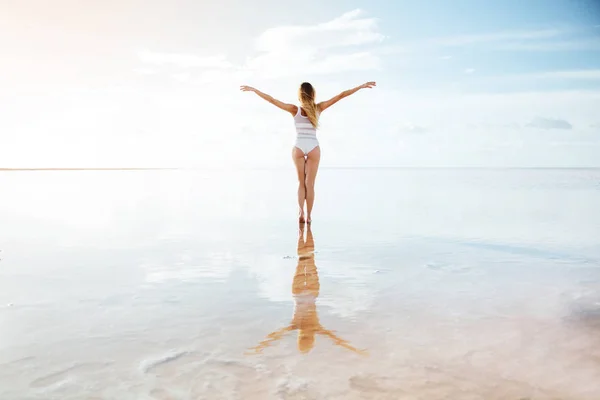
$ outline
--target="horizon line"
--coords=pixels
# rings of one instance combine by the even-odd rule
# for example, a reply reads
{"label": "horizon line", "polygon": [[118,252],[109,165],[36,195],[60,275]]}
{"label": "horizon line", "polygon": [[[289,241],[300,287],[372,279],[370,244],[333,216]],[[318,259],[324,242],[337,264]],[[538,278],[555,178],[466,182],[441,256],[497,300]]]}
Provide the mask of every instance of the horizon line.
{"label": "horizon line", "polygon": [[[158,171],[165,170],[177,171],[190,170],[268,170],[287,168],[283,166],[257,167],[248,167],[236,166],[234,167],[36,167],[14,168],[0,168],[0,172],[21,171],[150,171],[154,170]],[[572,169],[600,169],[600,166],[595,167],[591,166],[587,167],[583,166],[551,167],[546,166],[530,167],[508,166],[505,167],[497,166],[433,166],[429,167],[423,166],[321,166],[321,169],[328,169],[332,170],[339,169],[349,170],[366,169],[373,169],[377,170],[390,169],[432,170],[449,169],[495,170],[514,169],[518,170],[541,169],[557,170]]]}

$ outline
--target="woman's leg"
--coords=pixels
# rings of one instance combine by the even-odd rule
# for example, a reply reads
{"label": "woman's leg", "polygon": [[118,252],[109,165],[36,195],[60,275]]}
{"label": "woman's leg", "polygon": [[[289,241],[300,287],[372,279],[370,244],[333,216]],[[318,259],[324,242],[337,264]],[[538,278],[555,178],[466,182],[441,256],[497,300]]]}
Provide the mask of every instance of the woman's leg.
{"label": "woman's leg", "polygon": [[308,153],[306,161],[306,176],[305,180],[306,190],[307,218],[307,222],[311,223],[311,214],[313,207],[315,194],[314,189],[316,177],[319,165],[320,159],[321,154],[319,145],[312,150]]}
{"label": "woman's leg", "polygon": [[305,222],[304,209],[304,205],[306,198],[306,186],[305,188],[306,174],[305,170],[306,168],[306,162],[303,151],[296,147],[294,147],[292,153],[292,157],[296,168],[298,180],[298,194],[299,216],[299,222],[303,223]]}
{"label": "woman's leg", "polygon": [[297,247],[297,255],[299,256],[303,255],[303,250],[305,246],[305,240],[304,236],[305,226],[304,224],[299,224],[298,240]]}

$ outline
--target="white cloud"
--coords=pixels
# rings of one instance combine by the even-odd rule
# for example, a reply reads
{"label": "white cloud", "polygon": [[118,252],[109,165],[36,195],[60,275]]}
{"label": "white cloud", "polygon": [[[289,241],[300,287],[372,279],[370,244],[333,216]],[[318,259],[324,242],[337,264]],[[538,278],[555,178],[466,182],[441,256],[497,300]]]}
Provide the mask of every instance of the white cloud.
{"label": "white cloud", "polygon": [[288,54],[284,52],[268,53],[257,57],[249,61],[247,65],[248,69],[264,77],[275,78],[289,76],[337,73],[341,71],[364,70],[371,70],[380,68],[381,64],[381,60],[374,55],[368,52],[364,52],[333,54],[320,58],[313,52]]}
{"label": "white cloud", "polygon": [[389,54],[411,52],[420,52],[434,48],[443,47],[459,47],[469,45],[498,43],[517,40],[522,41],[545,39],[557,37],[565,33],[567,31],[555,29],[547,29],[543,30],[511,31],[504,31],[489,33],[462,35],[453,35],[442,37],[437,37],[405,42],[388,46],[384,46],[377,51],[382,54]]}
{"label": "white cloud", "polygon": [[562,34],[565,31],[553,29],[548,29],[544,30],[516,31],[505,31],[485,34],[459,35],[428,39],[424,43],[443,46],[461,46],[469,44],[496,42],[510,40],[526,40],[547,38],[556,37]]}
{"label": "white cloud", "polygon": [[573,128],[572,124],[565,120],[561,119],[554,119],[550,118],[536,117],[530,123],[526,124],[526,127],[533,128],[543,129],[547,130],[552,129],[559,129],[570,130]]}
{"label": "white cloud", "polygon": [[475,123],[472,122],[464,124],[466,129],[480,132],[483,131],[490,133],[498,131],[511,131],[516,132],[522,128],[521,124],[516,122],[502,121],[497,121],[493,122],[481,121],[483,122]]}
{"label": "white cloud", "polygon": [[544,41],[522,42],[511,42],[498,44],[494,46],[494,49],[508,51],[536,51],[540,52],[577,51],[595,51],[600,50],[600,40],[594,39],[580,39],[578,40]]}
{"label": "white cloud", "polygon": [[361,45],[381,42],[385,38],[377,29],[377,20],[373,18],[360,18],[363,12],[358,9],[347,13],[328,22],[314,25],[285,26],[268,29],[257,38],[257,50],[264,52],[287,51],[303,50],[317,48],[322,49]]}
{"label": "white cloud", "polygon": [[[145,64],[154,66],[154,68],[142,67],[133,70],[140,75],[154,75],[162,72],[174,80],[183,83],[203,85],[204,84],[227,82],[232,80],[244,78],[248,76],[248,71],[243,67],[236,66],[227,60],[225,55],[201,56],[192,54],[176,53],[162,53],[143,51],[138,53],[140,60]],[[155,67],[166,67],[170,67],[162,70]]]}
{"label": "white cloud", "polygon": [[138,74],[145,75],[153,75],[158,73],[159,72],[155,69],[149,68],[136,68],[132,71]]}
{"label": "white cloud", "polygon": [[448,56],[443,56],[439,58],[442,60],[448,60],[452,58],[452,56],[450,55],[446,55]]}
{"label": "white cloud", "polygon": [[[235,65],[226,59],[225,55],[202,56],[184,53],[165,53],[142,51],[138,53],[139,58],[144,64],[156,66],[170,66],[180,69],[201,68],[190,75],[178,72],[170,74],[174,79],[194,84],[202,84],[243,79],[253,76],[258,77],[275,78],[300,75],[310,75],[334,73],[357,70],[372,70],[381,68],[381,59],[364,46],[380,43],[385,37],[379,32],[376,19],[363,17],[363,11],[356,9],[330,21],[313,25],[280,26],[268,29],[257,37],[255,50],[259,53],[248,58],[244,65]],[[136,72],[141,73],[145,69],[139,68]]]}
{"label": "white cloud", "polygon": [[259,36],[256,43],[256,48],[260,53],[255,57],[249,59],[246,66],[250,70],[262,76],[273,78],[301,74],[324,74],[352,70],[366,70],[379,68],[381,64],[380,58],[360,46],[371,45],[381,42],[384,38],[377,28],[377,20],[373,18],[362,18],[362,10],[354,10],[328,22],[315,25],[291,26],[278,27],[269,29]]}
{"label": "white cloud", "polygon": [[469,74],[471,74],[475,72],[475,69],[471,68],[468,68],[464,70],[464,73]]}
{"label": "white cloud", "polygon": [[250,71],[243,68],[227,69],[215,69],[205,70],[191,77],[189,83],[200,85],[220,83],[225,83],[232,84],[232,82],[239,82],[250,77]]}
{"label": "white cloud", "polygon": [[404,134],[408,133],[409,134],[420,134],[425,133],[429,131],[428,129],[422,126],[411,124],[413,123],[403,123],[397,128],[397,132]]}
{"label": "white cloud", "polygon": [[178,73],[172,74],[172,78],[178,81],[183,82],[187,81],[191,78],[191,74],[188,72],[180,72],[182,73]]}
{"label": "white cloud", "polygon": [[576,70],[556,71],[544,72],[532,74],[524,74],[523,76],[540,79],[549,78],[579,79],[600,79],[600,69],[589,69],[585,70]]}
{"label": "white cloud", "polygon": [[501,129],[505,130],[509,129],[512,130],[516,130],[521,128],[520,124],[516,122],[499,122],[497,123],[483,123],[479,124],[479,127],[485,129]]}
{"label": "white cloud", "polygon": [[161,66],[166,65],[172,65],[181,68],[189,68],[193,67],[208,68],[230,68],[232,65],[223,54],[208,56],[202,56],[186,53],[163,53],[144,50],[138,52],[138,57],[143,63],[148,64]]}
{"label": "white cloud", "polygon": [[585,70],[570,70],[548,71],[544,71],[538,72],[517,74],[499,75],[479,78],[479,79],[501,84],[503,83],[525,81],[529,82],[533,80],[569,80],[592,81],[596,81],[600,80],[600,69],[587,69]]}

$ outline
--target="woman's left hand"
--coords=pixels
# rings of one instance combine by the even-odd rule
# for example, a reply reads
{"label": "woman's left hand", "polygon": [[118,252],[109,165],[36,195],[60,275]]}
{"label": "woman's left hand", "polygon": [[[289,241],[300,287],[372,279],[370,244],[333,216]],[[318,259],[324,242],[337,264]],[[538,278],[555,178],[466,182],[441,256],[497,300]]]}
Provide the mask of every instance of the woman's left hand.
{"label": "woman's left hand", "polygon": [[376,82],[372,81],[370,82],[365,83],[359,87],[362,89],[367,88],[372,88],[376,86]]}

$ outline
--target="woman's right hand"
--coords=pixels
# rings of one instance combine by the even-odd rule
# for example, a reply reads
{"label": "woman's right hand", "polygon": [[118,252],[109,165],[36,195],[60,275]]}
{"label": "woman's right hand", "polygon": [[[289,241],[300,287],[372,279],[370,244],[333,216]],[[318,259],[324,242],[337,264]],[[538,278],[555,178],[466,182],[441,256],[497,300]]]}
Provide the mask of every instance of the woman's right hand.
{"label": "woman's right hand", "polygon": [[247,91],[256,92],[256,89],[252,87],[244,85],[243,84],[240,88],[241,91]]}
{"label": "woman's right hand", "polygon": [[361,85],[360,86],[361,89],[368,88],[372,88],[376,86],[376,82],[372,81],[370,82],[368,82]]}

